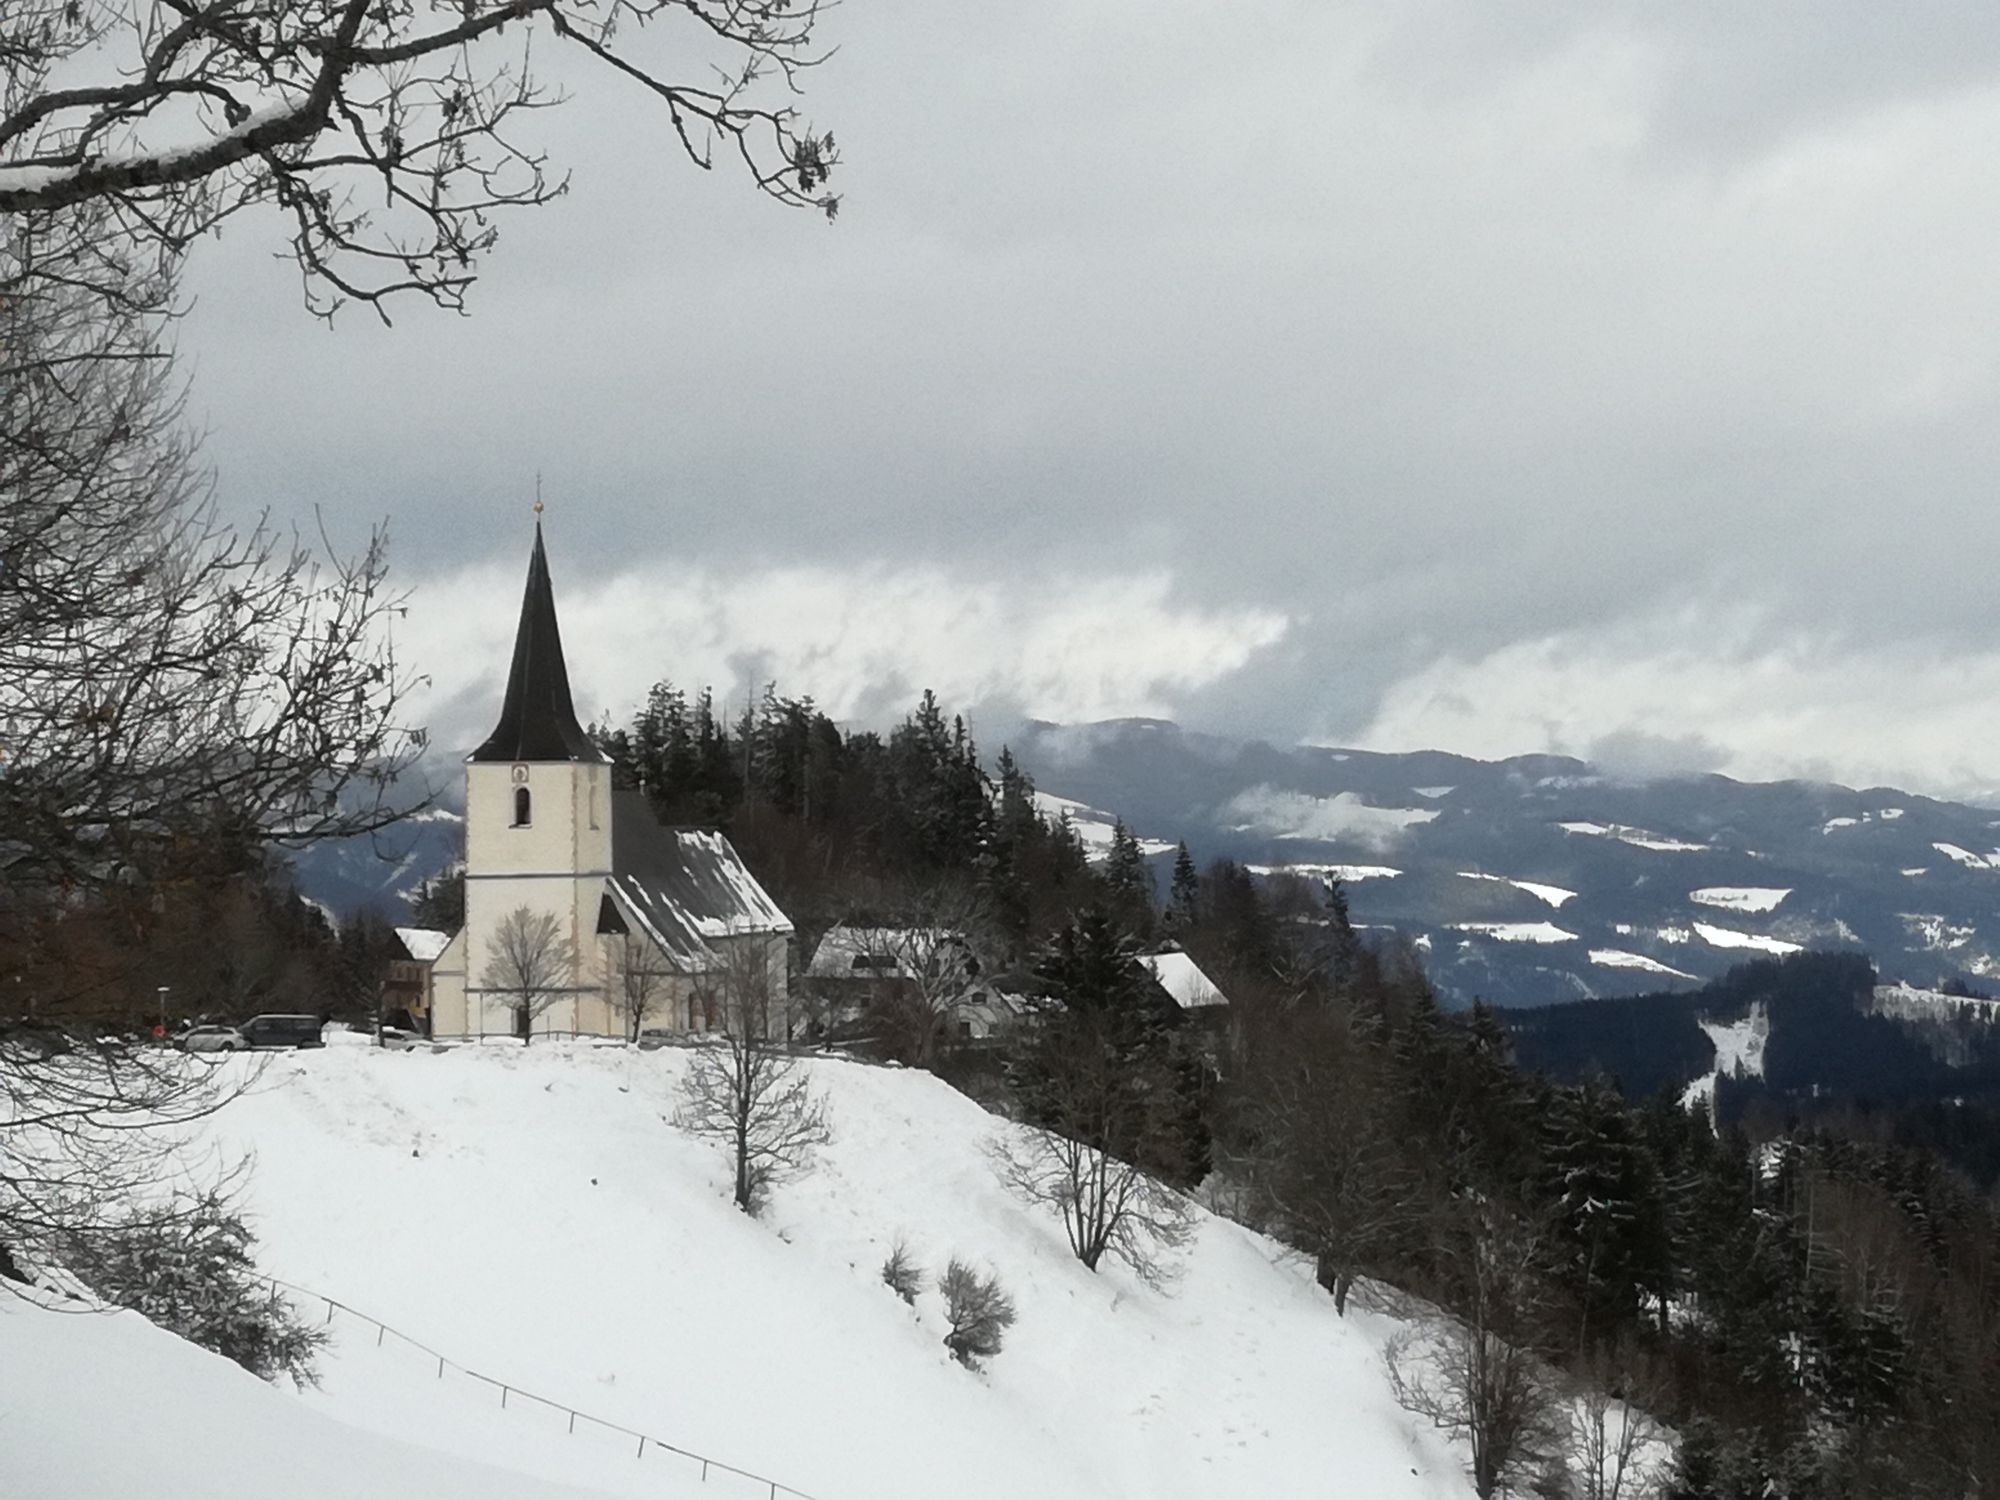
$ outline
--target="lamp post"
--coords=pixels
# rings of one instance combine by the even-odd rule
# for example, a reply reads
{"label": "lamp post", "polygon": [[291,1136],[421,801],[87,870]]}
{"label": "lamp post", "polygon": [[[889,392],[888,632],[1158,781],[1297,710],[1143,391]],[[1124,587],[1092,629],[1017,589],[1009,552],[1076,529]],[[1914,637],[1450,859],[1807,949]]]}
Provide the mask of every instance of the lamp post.
{"label": "lamp post", "polygon": [[168,999],[171,987],[163,984],[158,986],[159,1006],[159,1033],[163,1040],[167,1034],[168,1008]]}

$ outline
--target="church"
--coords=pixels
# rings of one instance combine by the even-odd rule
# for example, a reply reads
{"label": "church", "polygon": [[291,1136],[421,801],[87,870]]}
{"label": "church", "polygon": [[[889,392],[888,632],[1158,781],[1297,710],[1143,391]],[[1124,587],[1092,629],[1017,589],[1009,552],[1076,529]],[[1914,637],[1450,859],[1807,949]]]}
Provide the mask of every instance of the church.
{"label": "church", "polygon": [[[630,1036],[637,1031],[699,1032],[719,1023],[714,992],[722,974],[761,973],[773,1014],[784,1015],[792,924],[719,831],[662,827],[641,790],[613,789],[611,762],[584,731],[573,708],[537,505],[536,533],[499,724],[465,762],[465,923],[439,954],[433,969],[432,1036],[439,1039],[518,1035]],[[546,932],[553,918],[558,956],[530,1003],[500,972],[504,928],[531,923]]]}

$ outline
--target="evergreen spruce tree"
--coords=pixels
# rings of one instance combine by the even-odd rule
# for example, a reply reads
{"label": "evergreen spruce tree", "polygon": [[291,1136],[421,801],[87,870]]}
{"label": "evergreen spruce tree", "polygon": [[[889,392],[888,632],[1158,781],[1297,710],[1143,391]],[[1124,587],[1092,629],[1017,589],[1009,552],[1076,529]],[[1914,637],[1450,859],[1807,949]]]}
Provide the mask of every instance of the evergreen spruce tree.
{"label": "evergreen spruce tree", "polygon": [[1176,936],[1184,936],[1198,924],[1200,913],[1200,879],[1186,843],[1178,843],[1169,888],[1169,898],[1166,916],[1167,924]]}
{"label": "evergreen spruce tree", "polygon": [[1101,1049],[1106,1064],[1102,1075],[1119,1090],[1147,1100],[1146,1109],[1105,1109],[1102,1118],[1119,1124],[1093,1128],[1088,1113],[1078,1116],[1072,1100],[1060,1110],[1085,1143],[1181,1187],[1197,1183],[1209,1167],[1210,1139],[1205,1117],[1205,1065],[1185,1035],[1185,1018],[1136,960],[1134,946],[1102,907],[1089,909],[1062,930],[1035,968],[1038,985],[1058,1008],[1032,1029],[1009,1062],[1009,1083],[1026,1121],[1053,1127],[1057,1108],[1044,1092],[1044,1080],[1060,1070],[1044,1066],[1054,1049]]}
{"label": "evergreen spruce tree", "polygon": [[1568,1279],[1581,1304],[1582,1321],[1576,1345],[1585,1350],[1622,1334],[1637,1320],[1641,1284],[1651,1279],[1663,1231],[1657,1167],[1623,1101],[1607,1087],[1589,1083],[1578,1089],[1553,1091],[1545,1118],[1544,1171],[1554,1205],[1556,1226],[1569,1259]]}

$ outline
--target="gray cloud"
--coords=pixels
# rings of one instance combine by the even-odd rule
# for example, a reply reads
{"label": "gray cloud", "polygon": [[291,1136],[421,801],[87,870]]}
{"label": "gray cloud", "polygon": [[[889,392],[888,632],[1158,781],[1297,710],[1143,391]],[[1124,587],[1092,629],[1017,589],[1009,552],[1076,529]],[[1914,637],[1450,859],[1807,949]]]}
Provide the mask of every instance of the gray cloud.
{"label": "gray cloud", "polygon": [[[939,678],[1031,714],[1118,706],[1276,738],[1432,733],[1447,748],[1576,748],[1625,731],[1714,742],[1730,765],[1777,763],[1751,696],[1664,703],[1660,721],[1519,712],[1515,695],[1452,664],[1514,665],[1545,640],[1617,683],[1718,601],[1754,605],[1755,630],[1818,642],[1829,692],[1865,682],[1874,719],[1939,709],[1866,664],[1871,650],[1974,664],[2000,619],[1964,564],[2000,545],[2000,513],[1990,506],[2000,295],[1989,268],[2000,225],[1986,144],[2000,125],[2000,12],[1961,4],[1910,17],[1865,4],[1521,6],[1248,0],[1240,6],[1030,3],[1003,13],[884,0],[830,13],[841,55],[813,79],[810,112],[842,137],[848,210],[835,228],[761,204],[739,182],[682,169],[640,101],[591,76],[547,128],[576,188],[548,212],[512,221],[469,320],[407,308],[393,332],[350,317],[330,336],[306,324],[270,242],[244,231],[203,250],[187,347],[230,504],[394,519],[406,578],[503,637],[515,587],[468,588],[518,571],[534,473],[545,473],[566,601],[596,611],[606,699],[652,677],[767,673],[872,713]],[[895,629],[824,628],[765,587],[794,568],[820,579],[819,618],[849,622],[897,606],[903,570],[977,600],[1013,598],[999,650],[915,615]],[[1163,678],[1146,639],[1107,654],[1098,638],[1157,636],[1175,617],[1222,630],[1255,619],[1285,622],[1224,666]],[[652,628],[694,602],[725,623],[686,646]],[[1065,592],[1099,584],[1087,635],[1063,628]],[[1408,705],[1448,682],[1463,711],[1417,714]],[[1953,749],[1973,778],[2000,779],[1980,743]],[[1910,774],[1944,774],[1930,754],[1906,756]]]}

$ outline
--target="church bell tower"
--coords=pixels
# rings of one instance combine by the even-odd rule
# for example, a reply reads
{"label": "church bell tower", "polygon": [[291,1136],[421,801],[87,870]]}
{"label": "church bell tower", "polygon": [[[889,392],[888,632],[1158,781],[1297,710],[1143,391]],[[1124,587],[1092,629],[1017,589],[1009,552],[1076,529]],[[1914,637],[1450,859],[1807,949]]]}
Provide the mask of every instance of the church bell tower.
{"label": "church bell tower", "polygon": [[610,1030],[610,1011],[597,924],[606,881],[612,873],[611,766],[577,720],[566,668],[537,504],[535,535],[503,706],[495,729],[466,760],[466,903],[459,953],[464,989],[462,1035],[506,1034],[515,1026],[509,998],[484,982],[495,936],[509,914],[523,907],[555,916],[576,960],[565,990],[532,1024],[537,1033]]}

